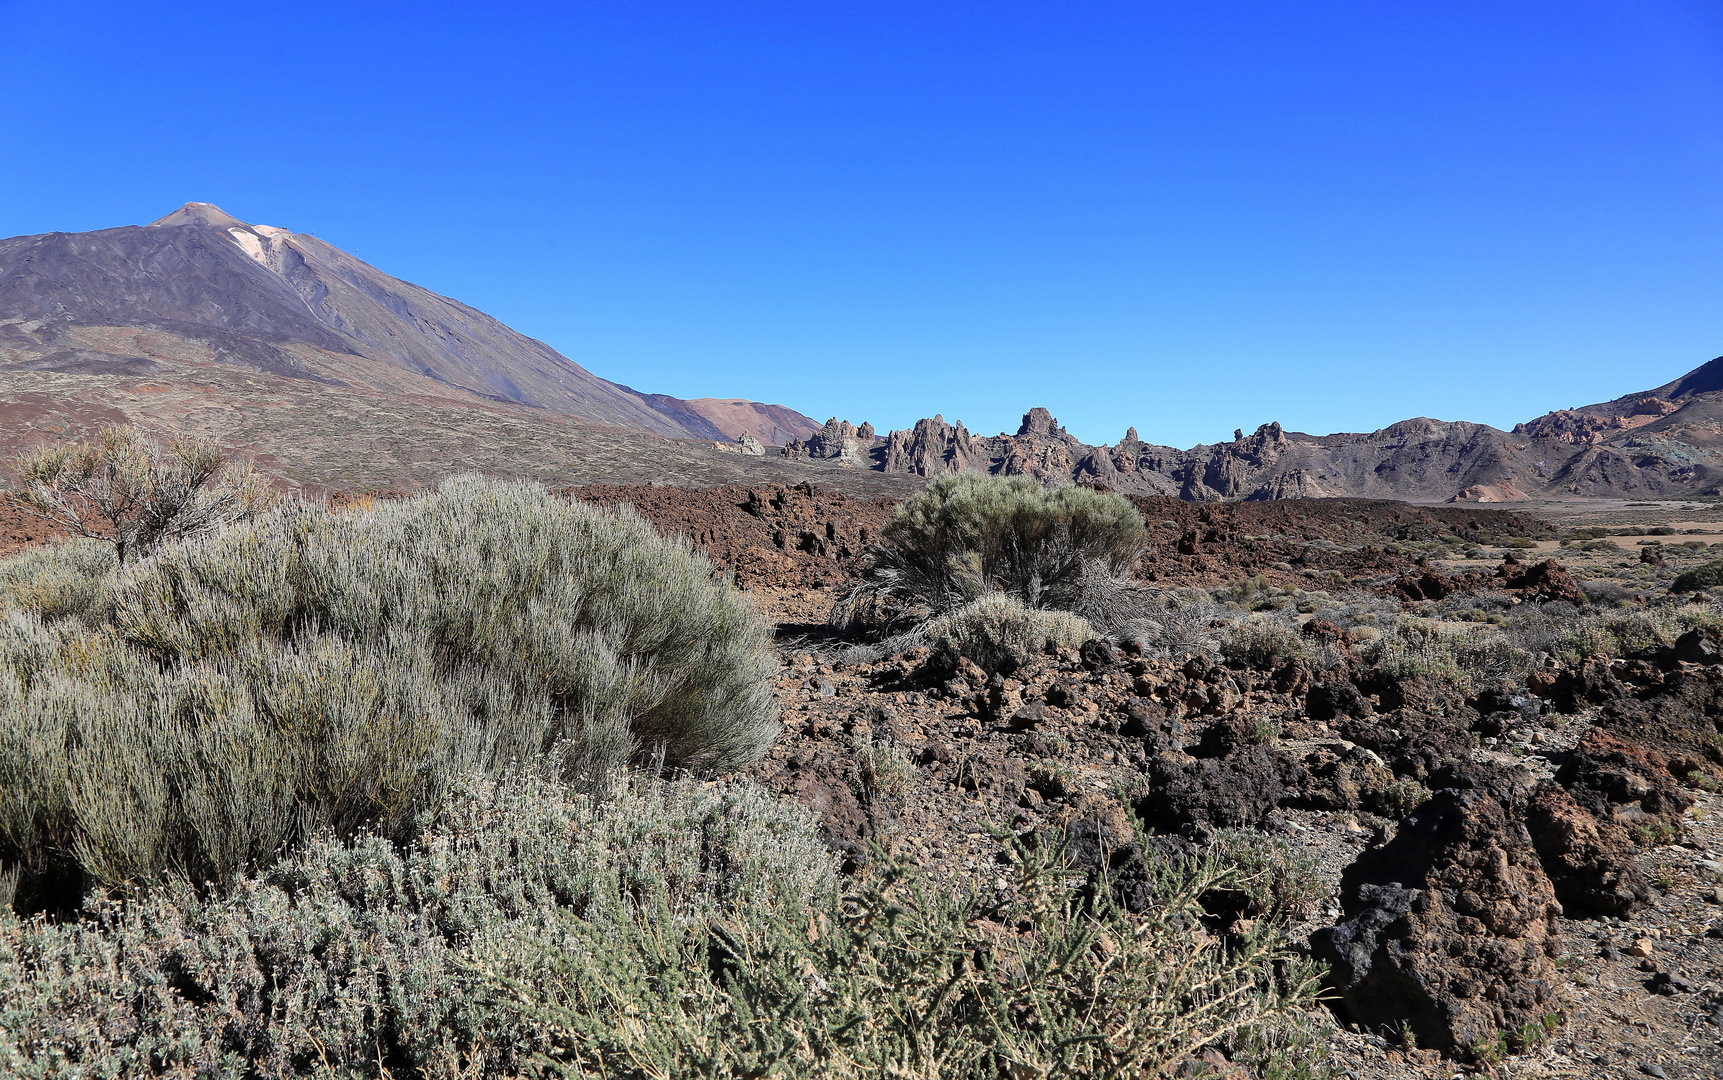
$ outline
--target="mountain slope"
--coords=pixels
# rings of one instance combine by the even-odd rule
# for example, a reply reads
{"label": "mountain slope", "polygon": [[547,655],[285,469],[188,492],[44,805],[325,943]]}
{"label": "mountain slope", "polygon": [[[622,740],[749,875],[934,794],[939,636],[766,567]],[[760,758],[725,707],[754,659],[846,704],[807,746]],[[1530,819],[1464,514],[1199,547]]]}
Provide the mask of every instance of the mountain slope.
{"label": "mountain slope", "polygon": [[211,359],[288,377],[343,381],[338,363],[314,374],[290,345],[305,345],[332,356],[350,355],[384,363],[490,400],[542,408],[592,421],[675,437],[727,440],[736,437],[673,398],[639,393],[594,375],[544,344],[519,334],[485,313],[382,272],[316,237],[239,221],[209,204],[191,203],[153,223],[77,234],[57,233],[0,239],[0,358],[11,369],[92,374],[144,374],[150,371],[147,359],[77,347],[71,328],[113,327],[162,331],[209,348]]}

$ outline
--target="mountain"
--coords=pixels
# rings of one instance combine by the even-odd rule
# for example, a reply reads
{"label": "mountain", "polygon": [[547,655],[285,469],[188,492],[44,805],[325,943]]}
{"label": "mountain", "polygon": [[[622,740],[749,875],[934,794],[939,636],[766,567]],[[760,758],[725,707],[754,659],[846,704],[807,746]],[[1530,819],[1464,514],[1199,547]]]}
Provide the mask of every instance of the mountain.
{"label": "mountain", "polygon": [[672,437],[728,441],[797,418],[812,431],[815,422],[781,406],[737,402],[726,427],[680,399],[642,392],[595,376],[543,343],[521,335],[485,313],[382,272],[314,236],[240,221],[208,203],[190,203],[153,223],[81,233],[53,233],[0,240],[0,371],[125,376],[159,374],[160,364],[129,343],[140,333],[167,337],[214,363],[231,364],[274,375],[335,385],[376,381],[377,373],[359,360],[381,364],[484,400],[542,409],[602,424]]}
{"label": "mountain", "polygon": [[1045,409],[1031,409],[1016,433],[982,437],[936,416],[876,440],[871,427],[832,420],[818,433],[786,444],[783,454],[793,459],[830,462],[913,476],[970,471],[1035,477],[1047,482],[1099,484],[1132,494],[1167,495],[1195,501],[1256,500],[1313,497],[1359,497],[1422,501],[1510,502],[1538,498],[1723,496],[1723,357],[1663,386],[1585,408],[1551,413],[1506,432],[1483,424],[1414,418],[1374,432],[1311,436],[1266,423],[1247,436],[1241,429],[1230,442],[1181,449],[1144,443],[1134,427],[1115,445],[1088,446],[1068,434]]}

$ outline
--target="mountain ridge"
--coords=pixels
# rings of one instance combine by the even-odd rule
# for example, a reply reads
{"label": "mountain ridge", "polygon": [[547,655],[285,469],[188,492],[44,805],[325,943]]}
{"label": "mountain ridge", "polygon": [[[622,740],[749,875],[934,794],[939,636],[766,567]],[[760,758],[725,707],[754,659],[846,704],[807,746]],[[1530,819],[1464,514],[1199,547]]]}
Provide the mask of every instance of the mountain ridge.
{"label": "mountain ridge", "polygon": [[1240,429],[1230,443],[1199,445],[1187,450],[1144,443],[1133,426],[1116,445],[1086,445],[1068,434],[1045,408],[1030,409],[1015,435],[977,436],[938,415],[876,439],[870,426],[831,419],[819,434],[785,445],[784,456],[925,477],[961,471],[1030,476],[1049,483],[1086,483],[1140,495],[1166,495],[1196,502],[1354,496],[1428,502],[1510,502],[1541,498],[1723,495],[1723,359],[1719,357],[1654,390],[1637,392],[1600,405],[1546,414],[1506,432],[1477,422],[1410,418],[1372,432],[1319,436],[1285,432],[1279,423],[1264,424],[1248,437]]}

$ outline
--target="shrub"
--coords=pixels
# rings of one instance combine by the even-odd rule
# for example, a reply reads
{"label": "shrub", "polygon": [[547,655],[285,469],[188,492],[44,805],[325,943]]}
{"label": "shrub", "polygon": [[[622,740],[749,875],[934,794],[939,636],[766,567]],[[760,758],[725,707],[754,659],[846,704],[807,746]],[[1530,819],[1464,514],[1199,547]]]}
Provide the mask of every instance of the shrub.
{"label": "shrub", "polygon": [[660,754],[668,764],[710,771],[736,767],[758,755],[778,731],[767,678],[776,670],[763,623],[682,541],[662,539],[635,515],[561,503],[536,487],[462,478],[429,496],[344,515],[310,504],[285,506],[248,525],[169,549],[119,572],[94,623],[49,622],[22,612],[0,622],[0,867],[22,864],[21,894],[28,906],[74,901],[87,879],[108,883],[158,878],[165,870],[219,882],[269,858],[307,831],[371,829],[404,838],[462,770],[496,772],[514,761],[543,761],[570,779],[599,776],[630,760]]}
{"label": "shrub", "polygon": [[631,932],[630,946],[658,946],[684,979],[703,980],[696,956],[708,939],[707,926],[761,917],[807,928],[810,912],[830,912],[838,891],[829,856],[809,815],[751,787],[622,780],[602,800],[576,794],[533,774],[515,771],[495,781],[461,776],[419,842],[404,849],[372,835],[345,842],[320,834],[265,874],[242,877],[222,896],[203,896],[180,881],[144,891],[126,901],[96,895],[83,921],[59,925],[0,912],[0,1075],[518,1076],[556,1037],[494,993],[494,978],[532,979],[547,972],[549,953],[585,970],[584,989],[608,973],[598,963],[619,956],[608,940]]}
{"label": "shrub", "polygon": [[1670,591],[1679,593],[1686,592],[1694,592],[1723,585],[1723,561],[1713,561],[1682,573],[1671,582]]}
{"label": "shrub", "polygon": [[93,439],[56,447],[43,447],[19,456],[14,465],[25,483],[24,491],[10,495],[8,501],[47,520],[74,536],[103,539],[112,545],[117,562],[148,555],[158,544],[188,537],[226,523],[254,516],[274,501],[265,482],[246,464],[231,464],[214,441],[176,432],[163,448],[132,427],[102,427]]}
{"label": "shrub", "polygon": [[1591,604],[1602,607],[1617,606],[1630,602],[1636,596],[1633,592],[1616,582],[1602,579],[1582,581],[1580,586],[1587,599]]}
{"label": "shrub", "polygon": [[1220,647],[1221,655],[1227,660],[1260,670],[1268,670],[1284,659],[1313,659],[1317,654],[1317,647],[1296,628],[1270,618],[1252,618],[1239,621],[1226,631]]}
{"label": "shrub", "polygon": [[1464,688],[1476,689],[1527,673],[1535,660],[1534,654],[1494,627],[1450,631],[1424,624],[1406,623],[1368,644],[1364,657],[1383,673],[1398,682],[1417,678],[1455,682]]}
{"label": "shrub", "polygon": [[992,593],[961,608],[930,620],[921,627],[927,639],[950,648],[990,672],[1000,668],[1007,658],[1043,652],[1049,648],[1078,646],[1097,635],[1088,622],[1079,616],[1064,611],[1035,609],[1009,596]]}
{"label": "shrub", "polygon": [[1216,627],[1231,623],[1228,611],[1199,590],[1194,598],[1181,596],[1175,590],[1156,591],[1129,619],[1114,622],[1103,632],[1140,643],[1146,656],[1175,658],[1196,654],[1219,656],[1220,640]]}
{"label": "shrub", "polygon": [[500,1077],[543,1075],[864,1077],[868,1076],[1153,1075],[1217,1042],[1237,1046],[1241,1064],[1289,1063],[1320,1051],[1304,1010],[1314,1000],[1315,969],[1291,955],[1281,928],[1268,921],[1231,943],[1194,936],[1203,894],[1239,883],[1240,872],[1217,862],[1151,865],[1159,905],[1142,918],[1101,901],[1086,910],[1052,844],[1035,853],[1014,844],[1017,935],[984,918],[995,897],[937,889],[898,863],[841,897],[813,821],[746,788],[623,782],[607,803],[573,795],[528,774],[460,782],[420,843],[404,850],[369,836],[345,844],[321,836],[263,876],[246,876],[222,899],[177,886],[149,890],[127,904],[98,899],[82,924],[24,923],[0,911],[0,1070],[9,1075],[125,1074]]}
{"label": "shrub", "polygon": [[937,477],[921,492],[902,503],[871,554],[865,573],[840,601],[834,614],[839,621],[916,619],[953,610],[992,592],[1004,593],[1035,608],[1071,608],[1085,573],[1125,574],[1134,563],[1145,535],[1141,516],[1126,498],[1075,485],[1050,489],[1027,477],[998,478],[966,473]]}
{"label": "shrub", "polygon": [[1251,830],[1226,829],[1219,832],[1212,847],[1222,862],[1236,869],[1233,887],[1245,900],[1239,913],[1248,918],[1294,919],[1307,917],[1330,891],[1321,878],[1314,856],[1284,840],[1272,838]]}
{"label": "shrub", "polygon": [[46,545],[0,561],[0,610],[23,611],[51,620],[88,614],[95,606],[101,595],[104,581],[117,567],[114,549],[110,544],[89,540],[75,539]]}

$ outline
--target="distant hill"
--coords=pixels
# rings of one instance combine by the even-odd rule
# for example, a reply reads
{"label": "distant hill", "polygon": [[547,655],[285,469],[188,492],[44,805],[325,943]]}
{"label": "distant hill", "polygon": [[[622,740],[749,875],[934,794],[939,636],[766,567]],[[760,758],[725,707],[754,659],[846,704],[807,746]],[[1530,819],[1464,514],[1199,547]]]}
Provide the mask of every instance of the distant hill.
{"label": "distant hill", "polygon": [[1274,422],[1228,442],[1182,450],[1143,442],[1134,427],[1115,445],[1090,446],[1069,435],[1045,409],[1032,409],[1015,434],[976,435],[938,415],[878,439],[836,419],[814,435],[786,445],[786,457],[846,463],[887,473],[923,476],[969,471],[1036,477],[1050,483],[1093,483],[1134,494],[1175,496],[1190,501],[1253,500],[1313,497],[1362,497],[1418,501],[1509,502],[1540,498],[1723,496],[1723,357],[1663,386],[1585,408],[1551,413],[1506,432],[1478,423],[1413,418],[1374,432],[1315,436],[1285,431]]}
{"label": "distant hill", "polygon": [[84,233],[53,233],[0,240],[0,374],[29,372],[131,377],[163,374],[162,361],[138,344],[143,334],[159,350],[328,386],[364,384],[381,391],[377,363],[479,399],[537,408],[615,427],[672,437],[728,441],[745,432],[818,425],[790,409],[740,401],[714,419],[681,399],[646,393],[600,378],[545,345],[458,301],[401,281],[310,235],[240,221],[208,203],[192,203],[146,226],[129,226]]}

